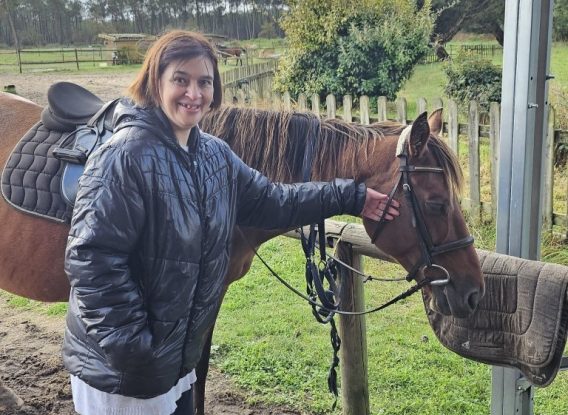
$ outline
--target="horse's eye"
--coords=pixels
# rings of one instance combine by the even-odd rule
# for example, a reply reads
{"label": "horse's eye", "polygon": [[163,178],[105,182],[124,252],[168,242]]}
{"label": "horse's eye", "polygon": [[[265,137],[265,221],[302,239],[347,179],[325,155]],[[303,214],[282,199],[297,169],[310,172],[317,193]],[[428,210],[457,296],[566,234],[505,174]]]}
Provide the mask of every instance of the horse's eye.
{"label": "horse's eye", "polygon": [[438,202],[425,202],[426,213],[428,214],[435,215],[447,215],[447,204]]}

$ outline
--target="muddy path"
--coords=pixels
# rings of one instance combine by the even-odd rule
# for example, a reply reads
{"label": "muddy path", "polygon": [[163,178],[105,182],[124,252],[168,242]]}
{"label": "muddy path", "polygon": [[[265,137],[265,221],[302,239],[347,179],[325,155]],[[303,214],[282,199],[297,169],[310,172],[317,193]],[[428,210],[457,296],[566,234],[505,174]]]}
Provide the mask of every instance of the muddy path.
{"label": "muddy path", "polygon": [[[23,406],[14,408],[10,403],[10,396],[0,394],[0,415],[74,415],[68,375],[61,364],[60,351],[64,326],[64,318],[60,316],[49,316],[36,312],[24,310],[8,305],[6,296],[0,296],[0,383],[14,391],[23,401]],[[258,406],[251,407],[245,403],[245,393],[237,389],[228,378],[216,370],[211,369],[207,386],[207,414],[218,415],[300,415],[300,412],[291,411],[284,408],[269,408]]]}

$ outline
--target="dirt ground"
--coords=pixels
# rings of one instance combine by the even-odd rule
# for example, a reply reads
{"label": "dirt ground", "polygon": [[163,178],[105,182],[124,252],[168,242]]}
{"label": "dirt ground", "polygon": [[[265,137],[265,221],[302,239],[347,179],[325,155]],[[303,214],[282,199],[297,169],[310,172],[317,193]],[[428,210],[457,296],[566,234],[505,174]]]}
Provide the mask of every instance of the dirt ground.
{"label": "dirt ground", "polygon": [[[68,376],[61,364],[60,351],[64,322],[62,317],[52,317],[9,307],[4,297],[0,297],[0,383],[12,389],[23,401],[24,405],[17,409],[6,409],[8,398],[0,392],[0,415],[66,415],[75,414],[72,403]],[[135,74],[100,74],[45,73],[41,74],[0,74],[0,92],[6,85],[15,85],[16,91],[19,95],[43,106],[47,103],[46,93],[50,85],[58,81],[69,81],[82,85],[105,101],[124,95],[124,91],[133,78]],[[222,374],[212,369],[208,379],[207,388],[206,413],[213,415],[274,415],[278,414],[298,415],[301,413],[282,408],[251,407],[245,403],[244,393],[237,388]]]}
{"label": "dirt ground", "polygon": [[[60,351],[64,326],[64,318],[45,315],[12,307],[7,304],[5,297],[0,297],[0,382],[14,391],[23,401],[24,405],[15,409],[7,408],[9,401],[0,391],[0,415],[74,415],[68,375],[61,364]],[[299,415],[299,413],[282,408],[251,407],[245,403],[244,393],[234,386],[228,378],[218,371],[211,370],[207,385],[206,408],[207,415]]]}
{"label": "dirt ground", "polygon": [[135,73],[104,73],[88,74],[65,72],[67,73],[15,74],[10,74],[0,73],[0,85],[3,89],[8,85],[14,85],[18,94],[19,95],[43,106],[47,104],[47,98],[46,96],[49,86],[56,82],[63,81],[67,81],[76,83],[84,87],[105,101],[113,99],[123,95],[130,82],[134,79]]}

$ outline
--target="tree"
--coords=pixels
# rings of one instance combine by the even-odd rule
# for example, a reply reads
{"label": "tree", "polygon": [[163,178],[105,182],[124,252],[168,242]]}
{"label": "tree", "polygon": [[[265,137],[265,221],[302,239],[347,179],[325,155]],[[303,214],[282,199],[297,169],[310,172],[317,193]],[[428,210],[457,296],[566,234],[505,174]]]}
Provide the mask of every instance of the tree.
{"label": "tree", "polygon": [[20,50],[20,45],[19,39],[13,19],[12,13],[16,6],[16,4],[14,1],[6,0],[0,0],[0,13],[2,12],[5,14],[8,21],[13,39],[15,49]]}
{"label": "tree", "polygon": [[426,0],[421,8],[406,0],[360,0],[355,8],[352,3],[346,0],[290,0],[289,5],[290,11],[281,22],[290,46],[276,75],[275,88],[281,91],[287,90],[296,95],[301,92],[323,96],[331,93],[337,95],[351,94],[356,97],[362,95],[384,95],[393,99],[405,80],[409,78],[415,65],[427,52],[429,39],[433,25],[433,19],[430,13],[430,1]]}

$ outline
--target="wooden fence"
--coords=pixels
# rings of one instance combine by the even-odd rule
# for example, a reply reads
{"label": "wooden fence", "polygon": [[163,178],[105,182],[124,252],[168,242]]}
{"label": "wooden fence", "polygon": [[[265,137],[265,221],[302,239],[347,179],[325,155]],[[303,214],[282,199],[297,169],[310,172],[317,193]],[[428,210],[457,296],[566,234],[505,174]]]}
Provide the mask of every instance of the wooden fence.
{"label": "wooden fence", "polygon": [[[491,104],[489,113],[483,113],[478,103],[474,101],[470,102],[465,122],[459,122],[465,118],[459,113],[457,104],[450,100],[445,103],[439,98],[433,100],[430,106],[425,98],[420,98],[416,104],[416,113],[419,114],[429,109],[444,108],[445,120],[443,127],[443,132],[451,148],[456,152],[464,169],[467,182],[467,189],[462,198],[462,205],[474,221],[494,218],[496,213],[498,186],[497,166],[499,157],[500,107],[496,102]],[[377,112],[371,113],[370,97],[364,96],[359,98],[359,107],[354,109],[352,96],[344,96],[341,103],[342,107],[340,112],[334,95],[326,96],[325,107],[317,94],[309,97],[301,93],[294,102],[289,93],[272,95],[269,105],[276,110],[286,110],[310,111],[324,118],[341,118],[349,122],[356,121],[365,124],[391,119],[406,124],[410,123],[407,102],[403,97],[395,102],[387,102],[386,97],[378,97],[376,102]],[[553,164],[555,143],[568,143],[568,131],[555,129],[555,110],[550,108],[548,122],[548,137],[543,169],[545,177],[543,213],[543,221],[547,229],[552,229],[553,224],[562,227],[567,233],[568,223],[567,217],[568,205],[568,185],[561,189],[554,185],[555,177]],[[260,100],[253,92],[253,97],[247,100],[241,90],[240,99],[233,96],[232,102],[256,105]],[[564,209],[558,212],[553,211],[553,197],[564,201]],[[481,149],[487,149],[488,156],[481,157]],[[554,191],[564,193],[555,195]],[[556,177],[557,180],[565,178]]]}
{"label": "wooden fence", "polygon": [[0,51],[0,67],[17,67],[22,74],[24,67],[30,67],[38,69],[43,68],[51,69],[54,65],[80,69],[80,64],[84,67],[88,64],[91,66],[113,64],[113,52],[117,52],[116,50],[108,49],[101,47],[92,47],[88,48],[67,48],[45,49],[24,49],[13,51]]}
{"label": "wooden fence", "polygon": [[[449,58],[456,58],[461,52],[465,52],[487,58],[491,58],[495,56],[503,54],[503,47],[497,44],[470,44],[454,45],[450,44],[445,46],[445,50]],[[437,55],[436,51],[432,49],[423,60],[423,63],[432,63],[440,61],[440,57]]]}
{"label": "wooden fence", "polygon": [[221,80],[223,85],[225,101],[229,103],[235,103],[256,104],[253,99],[268,97],[272,94],[272,82],[277,66],[277,60],[271,60],[271,61],[244,66],[221,73]]}

